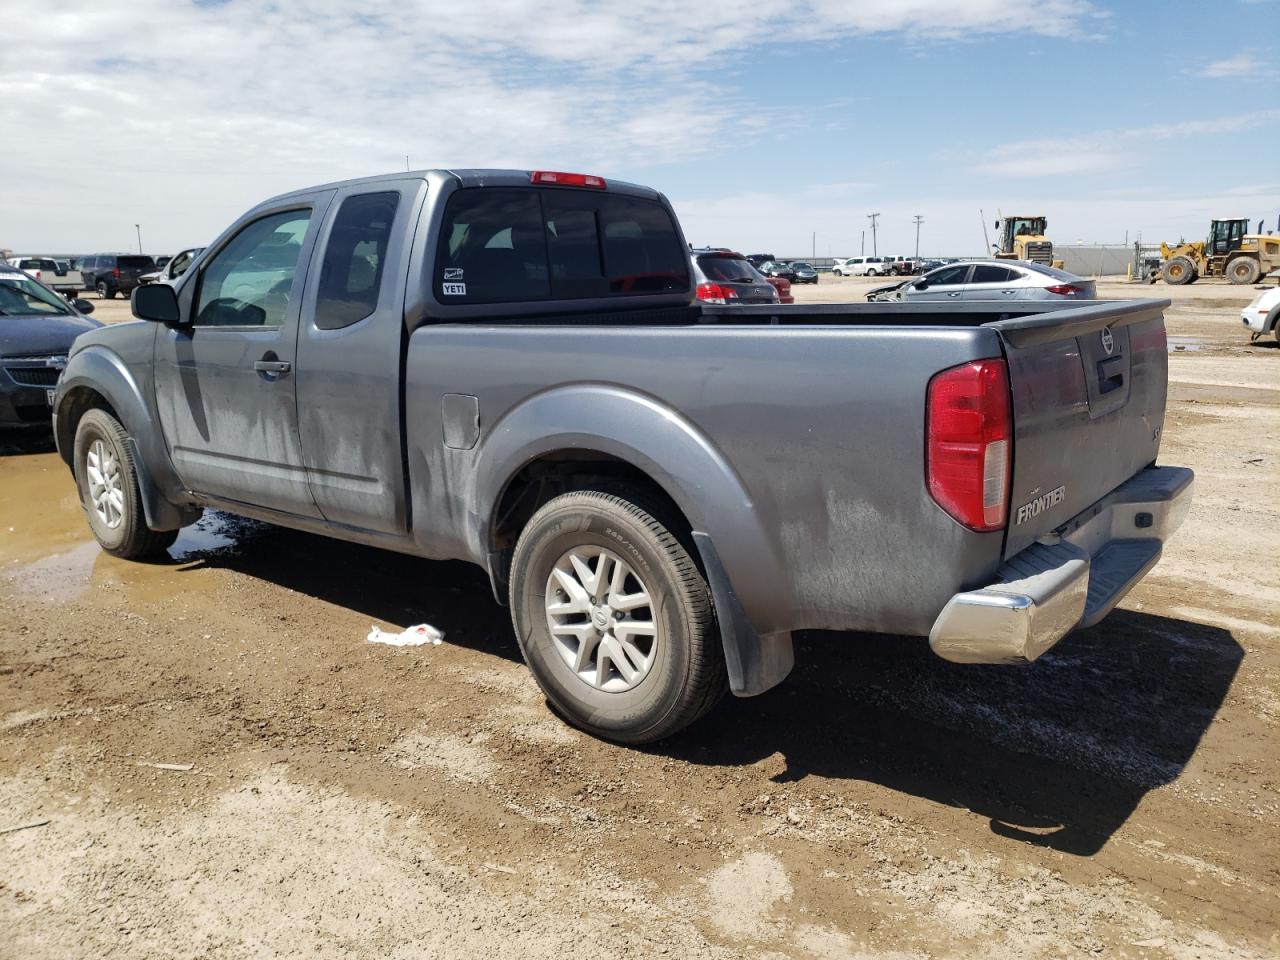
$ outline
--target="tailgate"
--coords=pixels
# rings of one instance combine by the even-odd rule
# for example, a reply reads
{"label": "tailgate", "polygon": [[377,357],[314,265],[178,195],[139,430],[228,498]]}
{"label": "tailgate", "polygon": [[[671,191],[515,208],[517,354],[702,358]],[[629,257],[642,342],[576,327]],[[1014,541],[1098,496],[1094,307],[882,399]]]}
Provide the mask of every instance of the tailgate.
{"label": "tailgate", "polygon": [[1167,393],[1168,359],[1163,317],[1167,299],[1073,306],[991,323],[1004,341],[1011,382],[1014,446],[1005,557],[1010,557],[1080,513],[1157,459]]}

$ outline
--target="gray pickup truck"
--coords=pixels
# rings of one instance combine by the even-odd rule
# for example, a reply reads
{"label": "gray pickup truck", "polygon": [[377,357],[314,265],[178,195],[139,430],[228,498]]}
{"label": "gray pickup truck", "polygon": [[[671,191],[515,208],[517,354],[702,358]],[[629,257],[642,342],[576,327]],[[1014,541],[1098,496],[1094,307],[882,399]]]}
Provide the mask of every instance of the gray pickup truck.
{"label": "gray pickup truck", "polygon": [[176,283],[136,289],[133,321],[78,338],[53,400],[56,443],[74,474],[90,526],[106,552],[131,559],[161,552],[207,507],[430,558],[463,558],[486,568],[498,601],[510,605],[518,645],[551,705],[569,721],[599,736],[636,744],[664,737],[698,719],[726,689],[753,696],[783,680],[793,665],[792,632],[813,627],[925,636],[939,656],[965,663],[1030,662],[1074,628],[1097,623],[1155,563],[1190,503],[1191,471],[1156,465],[1168,383],[1163,301],[699,306],[685,241],[667,200],[652,189],[589,176],[528,171],[432,170],[337,183],[283,195],[246,212]]}

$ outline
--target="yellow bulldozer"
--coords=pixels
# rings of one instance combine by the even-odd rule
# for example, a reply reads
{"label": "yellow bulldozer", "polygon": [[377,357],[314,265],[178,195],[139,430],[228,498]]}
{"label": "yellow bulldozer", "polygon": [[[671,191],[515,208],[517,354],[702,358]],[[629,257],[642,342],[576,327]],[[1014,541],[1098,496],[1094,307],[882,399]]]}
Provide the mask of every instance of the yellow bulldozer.
{"label": "yellow bulldozer", "polygon": [[1002,215],[995,225],[999,242],[996,247],[995,256],[1000,259],[1015,259],[1040,263],[1062,269],[1063,261],[1053,259],[1053,243],[1046,237],[1047,219],[1042,216],[1007,216]]}
{"label": "yellow bulldozer", "polygon": [[1244,285],[1256,283],[1260,277],[1280,268],[1280,235],[1262,233],[1261,220],[1256,233],[1248,233],[1249,222],[1248,218],[1213,219],[1207,241],[1181,242],[1174,246],[1162,242],[1160,276],[1166,283],[1173,285],[1189,284],[1201,277],[1226,277],[1231,283]]}

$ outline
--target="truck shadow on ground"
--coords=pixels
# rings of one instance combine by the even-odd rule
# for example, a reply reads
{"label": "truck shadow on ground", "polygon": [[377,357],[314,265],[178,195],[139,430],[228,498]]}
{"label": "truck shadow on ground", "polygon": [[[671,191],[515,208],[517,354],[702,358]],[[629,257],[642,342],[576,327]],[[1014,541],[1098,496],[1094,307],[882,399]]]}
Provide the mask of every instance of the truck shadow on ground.
{"label": "truck shadow on ground", "polygon": [[[792,783],[810,776],[875,783],[986,817],[994,833],[1082,857],[1096,853],[1128,818],[1147,792],[1178,778],[1220,708],[1243,658],[1243,650],[1226,629],[1142,613],[1117,610],[1098,627],[1072,635],[1030,667],[960,666],[935,658],[923,639],[856,634],[810,633],[796,637],[797,668],[782,685],[757,699],[727,699],[694,728],[646,750],[702,766],[746,766],[777,753],[786,759],[786,770],[773,779]],[[495,602],[485,573],[470,564],[432,562],[260,524],[225,519],[234,546],[195,557],[195,566],[222,566],[366,615],[374,623],[407,625],[426,621],[444,630],[449,643],[519,662],[507,612]]]}
{"label": "truck shadow on ground", "polygon": [[1128,818],[1148,791],[1178,779],[1220,708],[1243,659],[1243,650],[1226,629],[1143,613],[1117,610],[1099,626],[1072,635],[1030,667],[961,666],[936,659],[923,639],[853,634],[808,634],[797,637],[797,667],[785,684],[755,700],[727,702],[669,751],[699,764],[746,764],[778,751],[786,760],[786,770],[774,779],[791,782],[811,775],[873,782],[986,817],[996,834],[1080,856],[1094,855]]}

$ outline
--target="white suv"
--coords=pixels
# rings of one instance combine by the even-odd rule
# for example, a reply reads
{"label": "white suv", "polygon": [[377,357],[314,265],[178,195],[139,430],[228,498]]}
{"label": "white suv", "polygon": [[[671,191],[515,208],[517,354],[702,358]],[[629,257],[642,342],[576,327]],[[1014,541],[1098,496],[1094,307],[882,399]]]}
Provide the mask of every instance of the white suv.
{"label": "white suv", "polygon": [[890,270],[891,262],[888,258],[874,256],[870,257],[860,256],[835,261],[832,272],[838,276],[877,276],[888,275]]}

